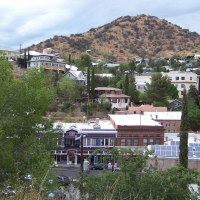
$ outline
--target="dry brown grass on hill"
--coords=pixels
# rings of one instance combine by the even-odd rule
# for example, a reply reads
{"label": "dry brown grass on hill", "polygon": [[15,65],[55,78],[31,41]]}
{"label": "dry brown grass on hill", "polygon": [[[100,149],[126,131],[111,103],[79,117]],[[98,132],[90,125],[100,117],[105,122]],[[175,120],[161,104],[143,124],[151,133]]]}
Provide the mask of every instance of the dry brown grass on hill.
{"label": "dry brown grass on hill", "polygon": [[53,39],[48,39],[36,45],[32,45],[30,49],[42,52],[43,48],[51,47],[55,52],[59,52],[64,58],[71,54],[72,59],[80,58],[81,53],[85,52],[87,49],[91,49],[91,56],[96,59],[101,59],[106,61],[111,60],[121,62],[126,62],[135,57],[142,56],[150,56],[154,58],[161,57],[170,57],[175,54],[183,56],[193,55],[200,52],[200,35],[195,32],[191,32],[187,29],[184,29],[165,20],[152,16],[140,15],[135,17],[129,16],[121,17],[103,26],[96,28],[91,28],[89,31],[82,34],[73,34],[69,37],[63,36],[54,36]]}

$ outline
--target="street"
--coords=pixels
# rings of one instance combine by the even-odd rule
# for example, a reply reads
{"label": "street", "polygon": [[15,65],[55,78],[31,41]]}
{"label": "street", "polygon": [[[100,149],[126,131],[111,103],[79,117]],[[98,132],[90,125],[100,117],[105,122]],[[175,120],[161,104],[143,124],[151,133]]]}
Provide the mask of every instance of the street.
{"label": "street", "polygon": [[[53,174],[58,175],[65,175],[69,177],[70,178],[75,178],[79,176],[80,172],[80,168],[78,167],[59,167],[57,168],[53,168],[52,170]],[[90,170],[89,174],[92,175],[101,175],[102,171],[103,170]]]}

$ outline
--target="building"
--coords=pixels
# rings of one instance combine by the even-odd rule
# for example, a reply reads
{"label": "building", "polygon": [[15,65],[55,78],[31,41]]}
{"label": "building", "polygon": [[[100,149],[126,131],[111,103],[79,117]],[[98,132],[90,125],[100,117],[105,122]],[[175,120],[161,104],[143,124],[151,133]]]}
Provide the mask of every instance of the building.
{"label": "building", "polygon": [[[81,144],[80,139],[76,140],[77,137],[81,135],[83,136],[83,158],[88,158],[86,157],[91,156],[91,162],[96,163],[101,162],[102,156],[107,153],[110,149],[112,149],[116,140],[117,135],[117,131],[113,127],[110,121],[106,120],[102,121],[97,118],[95,121],[90,121],[86,123],[60,123],[63,133],[62,137],[58,139],[58,145],[61,147],[57,150],[54,150],[53,153],[55,155],[55,159],[57,163],[67,165],[76,165],[80,163],[81,157]],[[96,149],[102,149],[102,154],[96,153],[92,155]],[[54,124],[55,126],[58,124]]]}
{"label": "building", "polygon": [[3,51],[5,53],[5,57],[9,60],[17,60],[17,56],[19,55],[19,51],[12,50],[11,48],[0,48],[0,51]]}
{"label": "building", "polygon": [[180,111],[171,111],[167,112],[144,112],[144,115],[147,116],[152,117],[150,118],[158,122],[162,125],[164,126],[165,132],[170,133],[178,133],[180,132],[180,128],[182,112]]}
{"label": "building", "polygon": [[66,71],[66,63],[61,59],[57,53],[53,54],[47,54],[41,53],[43,54],[32,55],[31,60],[27,61],[27,69],[31,68],[32,67],[42,67],[46,70],[55,71],[59,73],[65,73]]}
{"label": "building", "polygon": [[183,96],[183,92],[185,88],[188,91],[190,87],[190,85],[194,85],[199,91],[199,82],[198,75],[192,72],[173,71],[168,72],[170,73],[163,73],[163,75],[168,75],[171,81],[177,88],[179,92],[179,98],[182,98]]}
{"label": "building", "polygon": [[140,114],[144,112],[165,112],[167,111],[167,107],[155,107],[151,105],[145,104],[146,105],[136,106],[132,106],[134,105],[129,106],[128,110],[120,111],[115,111],[115,114]]}
{"label": "building", "polygon": [[[190,85],[194,85],[199,91],[200,89],[199,83],[199,79],[198,75],[192,72],[176,71],[171,71],[169,72],[162,72],[163,75],[167,75],[171,81],[177,88],[179,92],[179,98],[182,98],[183,96],[183,90],[185,89],[188,91],[190,87]],[[142,83],[151,83],[151,78],[152,74],[156,74],[154,73],[145,73],[135,76],[136,81],[136,85],[142,86]],[[140,91],[142,91],[141,89]]]}
{"label": "building", "polygon": [[85,73],[84,75],[82,71],[72,70],[70,70],[68,71],[64,74],[64,77],[67,77],[71,79],[76,81],[76,82],[81,84],[83,85],[87,85],[87,76]]}
{"label": "building", "polygon": [[122,93],[122,89],[115,88],[111,87],[99,87],[95,88],[95,99],[98,99],[96,100],[101,101],[101,99],[105,99],[107,101],[111,102],[112,106],[112,108],[116,108],[122,110],[126,109],[127,106],[129,106],[130,98],[130,96],[123,94]]}
{"label": "building", "polygon": [[164,126],[157,122],[152,119],[149,116],[137,114],[134,114],[130,115],[109,115],[110,120],[114,128],[116,129],[117,133],[117,140],[115,144],[118,147],[130,147],[134,150],[136,148],[140,148],[138,149],[144,150],[147,145],[159,144],[162,145],[164,144]]}

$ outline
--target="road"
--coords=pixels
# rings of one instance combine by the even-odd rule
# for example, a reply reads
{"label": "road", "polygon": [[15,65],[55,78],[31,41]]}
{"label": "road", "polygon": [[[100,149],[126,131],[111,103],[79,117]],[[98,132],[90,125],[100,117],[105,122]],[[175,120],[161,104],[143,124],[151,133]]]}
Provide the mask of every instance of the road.
{"label": "road", "polygon": [[[70,178],[75,178],[79,176],[80,172],[80,168],[78,167],[59,167],[57,168],[53,168],[52,170],[53,174],[58,175],[65,175],[69,177]],[[90,173],[88,174],[93,175],[101,175],[102,171],[103,170],[90,170]]]}

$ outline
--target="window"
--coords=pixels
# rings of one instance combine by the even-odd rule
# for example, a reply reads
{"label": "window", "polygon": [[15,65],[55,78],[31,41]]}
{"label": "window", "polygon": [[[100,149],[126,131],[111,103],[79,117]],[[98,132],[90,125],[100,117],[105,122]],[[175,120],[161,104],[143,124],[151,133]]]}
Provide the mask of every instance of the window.
{"label": "window", "polygon": [[190,80],[192,80],[192,77],[190,77]]}
{"label": "window", "polygon": [[174,122],[173,126],[176,126],[176,122]]}
{"label": "window", "polygon": [[131,139],[129,135],[129,138],[127,140],[127,146],[132,146],[132,137]]}
{"label": "window", "polygon": [[103,146],[105,145],[104,140],[105,139],[100,139],[100,145]]}
{"label": "window", "polygon": [[179,80],[179,77],[176,77],[176,80]]}
{"label": "window", "polygon": [[159,145],[160,143],[160,136],[158,134],[156,137],[156,144]]}
{"label": "window", "polygon": [[185,88],[185,84],[181,84],[181,88]]}
{"label": "window", "polygon": [[178,84],[176,84],[175,85],[178,89]]}
{"label": "window", "polygon": [[169,80],[172,80],[172,77],[169,77]]}
{"label": "window", "polygon": [[147,146],[148,144],[148,139],[145,135],[143,138],[143,146]]}
{"label": "window", "polygon": [[121,146],[125,146],[125,138],[122,138],[121,141]]}
{"label": "window", "polygon": [[152,137],[150,137],[149,142],[150,145],[154,145],[154,138]]}
{"label": "window", "polygon": [[168,130],[168,133],[170,133],[170,130]]}
{"label": "window", "polygon": [[170,122],[166,122],[166,126],[170,126]]}
{"label": "window", "polygon": [[134,114],[136,114],[136,111],[134,111]]}
{"label": "window", "polygon": [[185,77],[181,77],[181,80],[185,80]]}
{"label": "window", "polygon": [[138,146],[138,137],[136,135],[134,138],[134,146]]}
{"label": "window", "polygon": [[183,91],[181,91],[181,95],[183,95]]}

